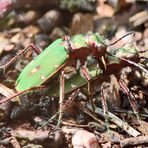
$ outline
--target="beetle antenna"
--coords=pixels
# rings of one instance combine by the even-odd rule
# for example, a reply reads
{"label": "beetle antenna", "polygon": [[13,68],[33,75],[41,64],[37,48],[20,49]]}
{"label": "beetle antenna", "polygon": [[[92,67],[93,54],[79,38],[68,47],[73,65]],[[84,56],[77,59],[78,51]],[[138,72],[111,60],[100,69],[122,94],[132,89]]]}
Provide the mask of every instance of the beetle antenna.
{"label": "beetle antenna", "polygon": [[121,37],[117,40],[114,42],[108,45],[111,46],[115,44],[127,36],[131,35],[132,33],[134,37],[135,36],[135,32],[132,32],[128,33],[125,35]]}

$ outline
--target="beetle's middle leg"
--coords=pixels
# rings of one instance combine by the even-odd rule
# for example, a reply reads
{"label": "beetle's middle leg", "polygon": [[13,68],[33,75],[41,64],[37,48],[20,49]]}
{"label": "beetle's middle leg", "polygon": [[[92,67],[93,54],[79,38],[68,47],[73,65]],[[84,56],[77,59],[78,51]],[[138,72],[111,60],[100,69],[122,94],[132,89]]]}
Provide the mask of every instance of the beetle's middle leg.
{"label": "beetle's middle leg", "polygon": [[64,76],[64,70],[62,70],[60,76],[60,87],[58,88],[60,88],[59,92],[60,90],[59,104],[59,117],[57,126],[59,126],[62,118],[63,116],[63,106],[64,98],[65,94],[64,96],[65,92],[64,94],[65,88],[64,87],[65,83]]}

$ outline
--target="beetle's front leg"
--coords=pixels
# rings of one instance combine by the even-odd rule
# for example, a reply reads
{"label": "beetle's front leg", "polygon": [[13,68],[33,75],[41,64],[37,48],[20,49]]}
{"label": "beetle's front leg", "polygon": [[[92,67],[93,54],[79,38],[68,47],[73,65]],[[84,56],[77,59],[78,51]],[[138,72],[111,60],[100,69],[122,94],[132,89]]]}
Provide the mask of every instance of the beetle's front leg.
{"label": "beetle's front leg", "polygon": [[95,107],[93,101],[93,96],[91,86],[91,77],[87,70],[85,66],[82,66],[80,69],[81,71],[88,83],[88,91],[89,99],[91,102],[93,110],[95,109]]}

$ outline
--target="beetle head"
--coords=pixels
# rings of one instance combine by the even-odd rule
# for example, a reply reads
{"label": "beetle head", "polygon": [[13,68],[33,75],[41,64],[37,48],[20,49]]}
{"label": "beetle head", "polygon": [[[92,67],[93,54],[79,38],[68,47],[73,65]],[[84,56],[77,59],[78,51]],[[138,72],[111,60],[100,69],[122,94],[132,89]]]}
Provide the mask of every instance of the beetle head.
{"label": "beetle head", "polygon": [[96,48],[98,48],[96,49],[100,51],[102,48],[106,48],[108,44],[108,40],[102,36],[97,33],[91,33],[93,34],[88,34],[87,38],[90,45],[91,46]]}

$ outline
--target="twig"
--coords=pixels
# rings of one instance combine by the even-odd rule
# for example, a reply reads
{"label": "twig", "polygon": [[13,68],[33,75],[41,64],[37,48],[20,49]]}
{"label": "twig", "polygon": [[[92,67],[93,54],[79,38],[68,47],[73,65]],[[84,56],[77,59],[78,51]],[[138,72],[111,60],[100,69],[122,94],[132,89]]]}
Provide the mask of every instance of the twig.
{"label": "twig", "polygon": [[10,97],[16,94],[15,93],[12,89],[11,89],[0,83],[0,94],[1,94],[6,97]]}
{"label": "twig", "polygon": [[[125,131],[130,135],[133,135],[131,136],[135,137],[141,134],[141,133],[136,130],[133,128],[126,122],[122,120],[110,112],[108,112],[109,120],[116,124],[117,125]],[[103,118],[104,116],[102,109],[101,109],[97,107],[95,107],[95,113],[96,113],[102,116]],[[90,104],[88,104],[88,107],[91,111],[92,109],[92,108]]]}
{"label": "twig", "polygon": [[71,126],[71,127],[84,128],[89,128],[91,126],[87,125],[79,125],[77,124],[64,121],[60,121],[62,122],[62,125]]}
{"label": "twig", "polygon": [[28,93],[31,91],[38,89],[44,89],[46,87],[43,86],[39,86],[41,87],[33,87],[29,89],[22,91],[12,95],[12,96],[9,97],[8,95],[8,98],[6,98],[2,100],[0,100],[0,104],[4,103],[5,102],[9,101],[23,94]]}
{"label": "twig", "polygon": [[121,147],[129,146],[133,145],[131,146],[135,145],[148,144],[148,136],[138,136],[140,137],[129,138],[122,140],[120,144]]}

